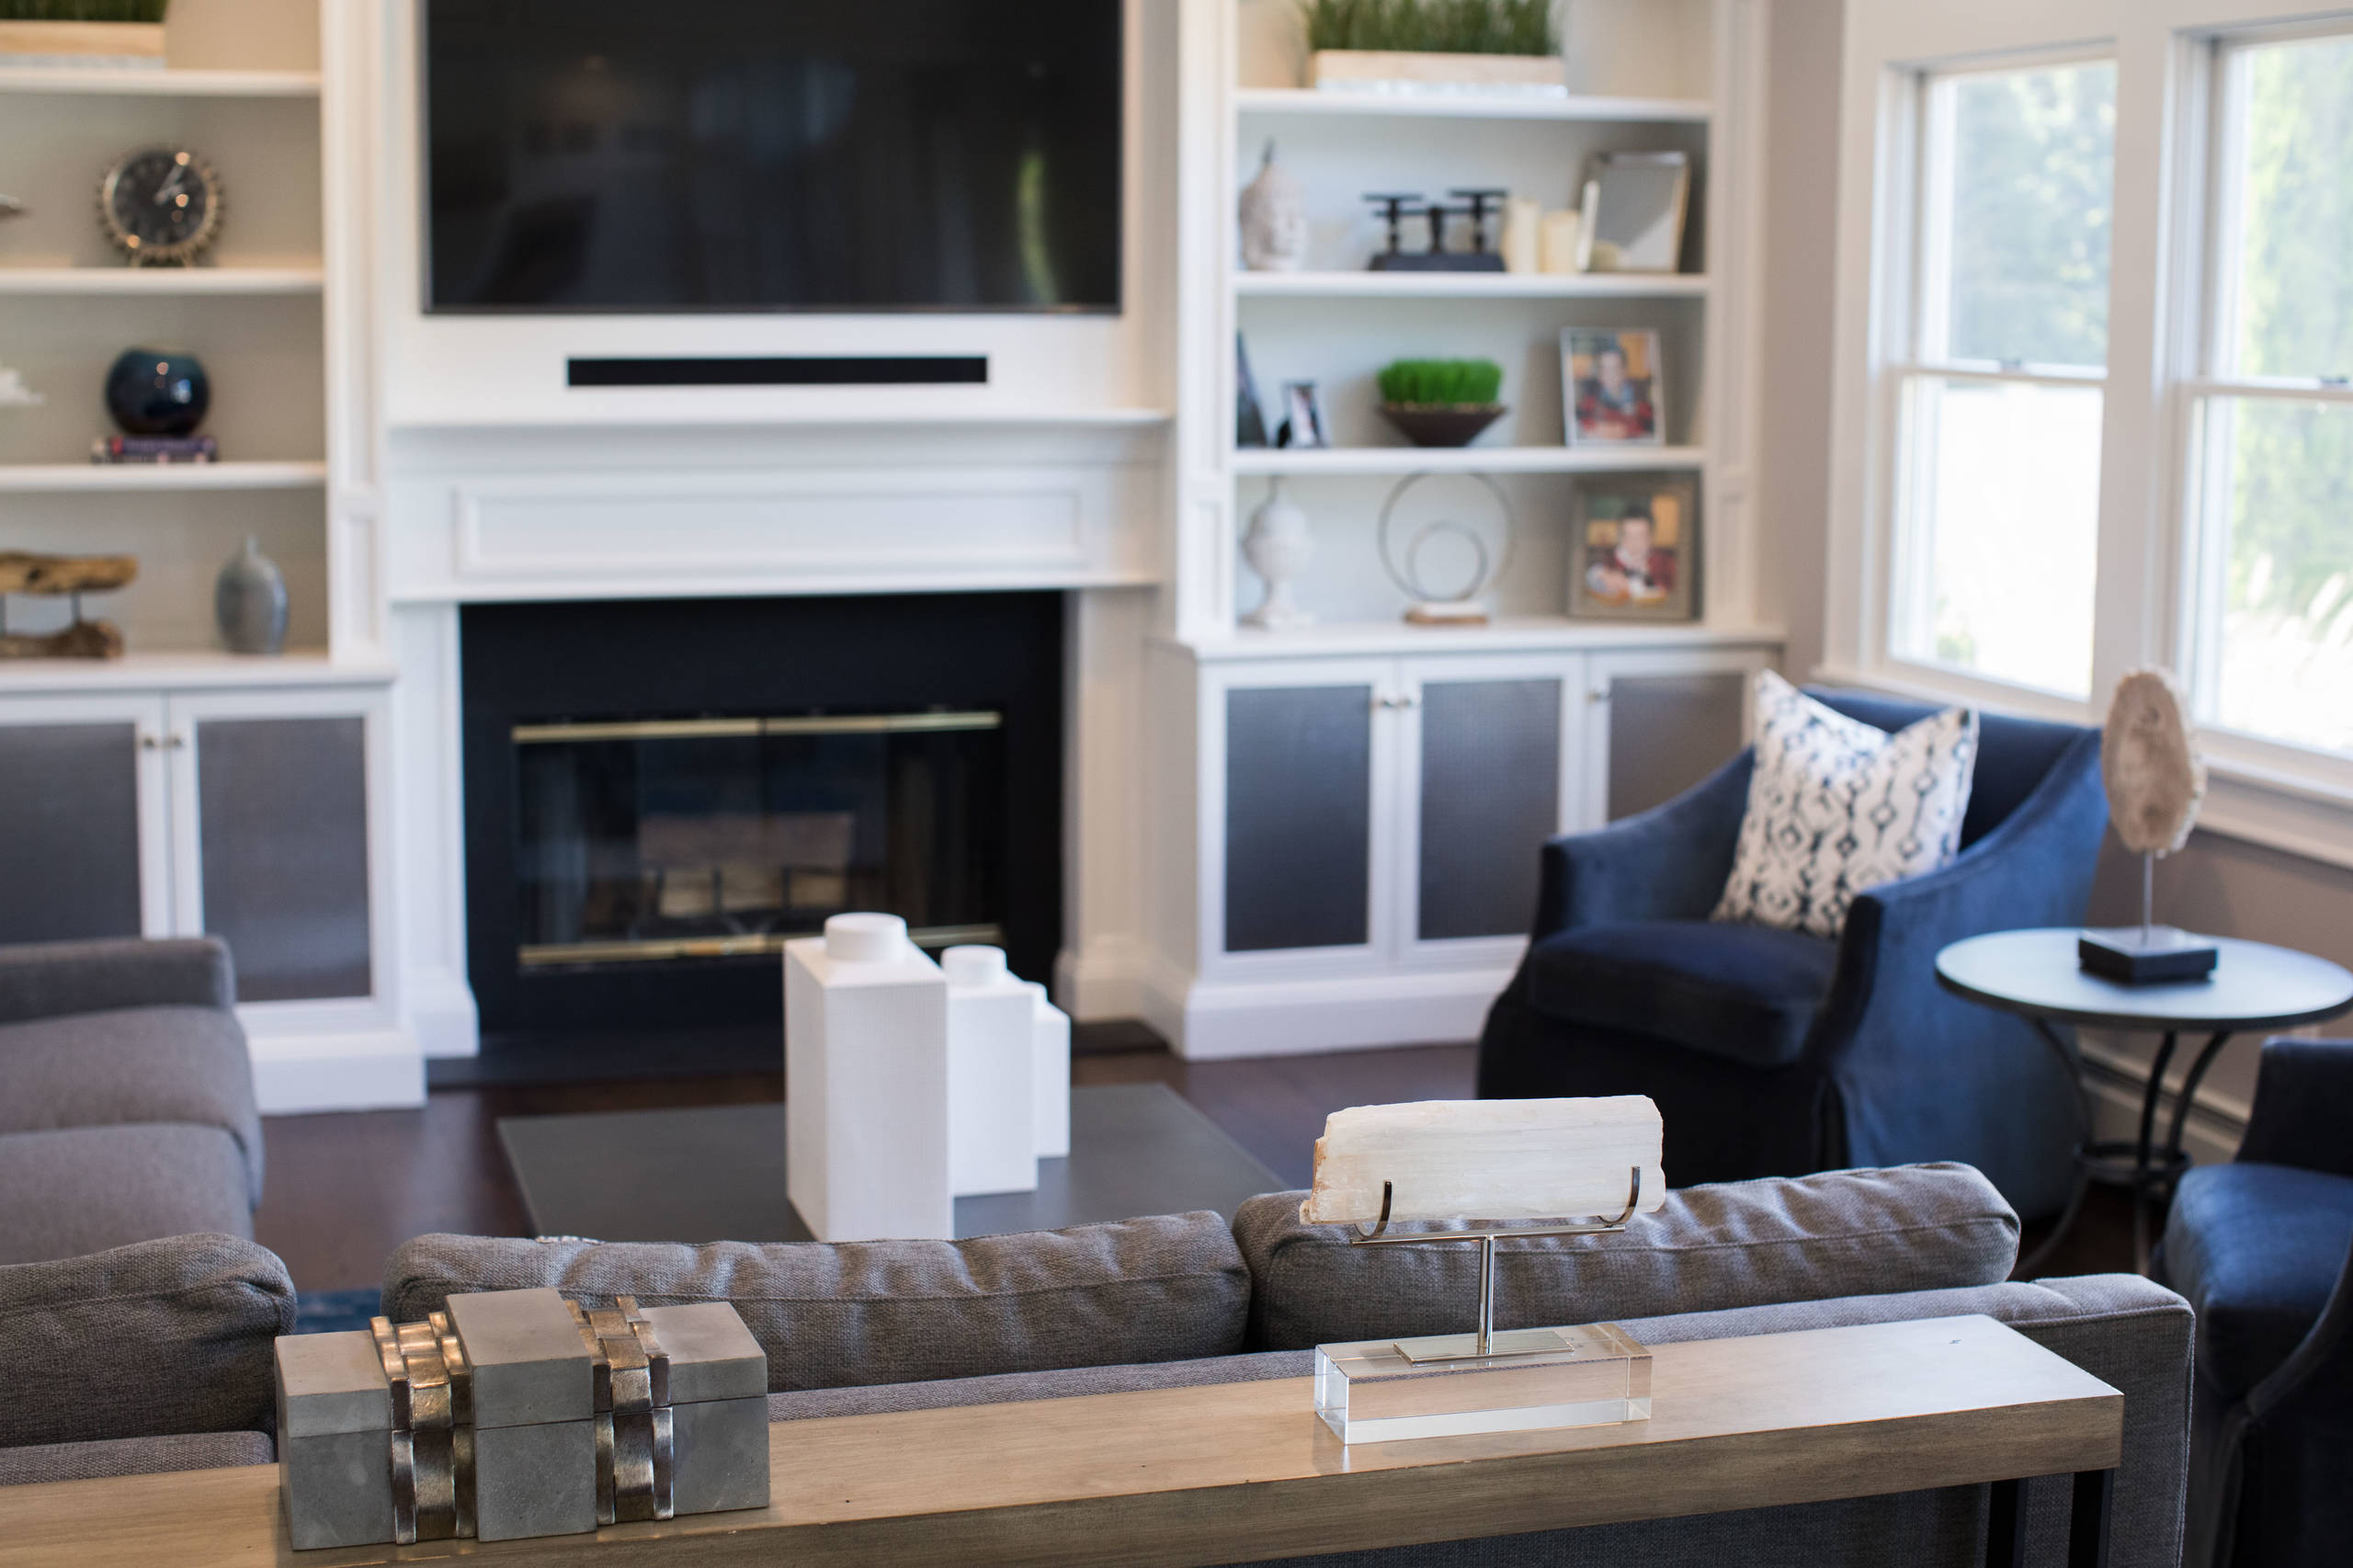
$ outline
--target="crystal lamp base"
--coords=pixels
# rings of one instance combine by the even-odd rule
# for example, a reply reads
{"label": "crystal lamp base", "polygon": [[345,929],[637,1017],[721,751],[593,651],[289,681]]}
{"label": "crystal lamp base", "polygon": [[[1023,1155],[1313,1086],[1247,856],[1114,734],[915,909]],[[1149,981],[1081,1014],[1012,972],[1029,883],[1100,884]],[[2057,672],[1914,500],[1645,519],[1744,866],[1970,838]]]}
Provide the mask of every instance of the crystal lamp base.
{"label": "crystal lamp base", "polygon": [[1613,1324],[1576,1327],[1513,1331],[1494,1335],[1483,1355],[1473,1335],[1318,1346],[1314,1363],[1316,1414],[1345,1444],[1613,1424],[1649,1418],[1651,1353]]}

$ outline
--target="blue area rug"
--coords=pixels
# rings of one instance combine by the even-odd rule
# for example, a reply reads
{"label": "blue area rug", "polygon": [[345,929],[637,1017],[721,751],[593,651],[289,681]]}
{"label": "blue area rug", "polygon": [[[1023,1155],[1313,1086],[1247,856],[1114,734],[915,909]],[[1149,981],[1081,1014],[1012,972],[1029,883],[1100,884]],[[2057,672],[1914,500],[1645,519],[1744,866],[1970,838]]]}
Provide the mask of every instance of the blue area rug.
{"label": "blue area rug", "polygon": [[294,1333],[310,1334],[369,1330],[370,1319],[381,1312],[381,1290],[372,1287],[348,1290],[297,1292],[298,1318]]}

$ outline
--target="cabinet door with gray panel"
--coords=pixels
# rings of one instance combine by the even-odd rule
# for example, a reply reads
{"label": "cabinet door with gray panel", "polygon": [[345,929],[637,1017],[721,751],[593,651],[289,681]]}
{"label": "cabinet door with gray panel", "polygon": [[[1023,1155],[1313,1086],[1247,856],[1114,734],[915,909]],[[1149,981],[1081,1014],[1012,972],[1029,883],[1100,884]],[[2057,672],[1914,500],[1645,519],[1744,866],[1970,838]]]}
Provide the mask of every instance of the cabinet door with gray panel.
{"label": "cabinet door with gray panel", "polygon": [[168,935],[171,929],[169,864],[165,843],[164,702],[154,696],[98,694],[28,697],[0,699],[0,944]]}
{"label": "cabinet door with gray panel", "polygon": [[1383,802],[1376,783],[1388,742],[1376,705],[1385,695],[1386,664],[1351,661],[1319,667],[1286,666],[1270,681],[1244,666],[1228,666],[1218,679],[1221,752],[1211,784],[1222,791],[1222,951],[1234,954],[1370,947],[1382,937],[1376,926],[1375,848]]}
{"label": "cabinet door with gray panel", "polygon": [[1404,945],[1433,958],[1442,949],[1429,947],[1490,940],[1514,947],[1526,937],[1533,913],[1543,843],[1575,824],[1582,776],[1574,765],[1579,732],[1573,715],[1582,695],[1582,659],[1574,653],[1405,660],[1398,685],[1405,720],[1399,778],[1410,793],[1400,813],[1404,873],[1413,906],[1400,918]]}
{"label": "cabinet door with gray panel", "polygon": [[1754,673],[1770,662],[1759,650],[1677,650],[1597,654],[1590,658],[1587,756],[1588,811],[1597,825],[1645,812],[1681,794],[1741,751],[1749,742],[1750,688]]}

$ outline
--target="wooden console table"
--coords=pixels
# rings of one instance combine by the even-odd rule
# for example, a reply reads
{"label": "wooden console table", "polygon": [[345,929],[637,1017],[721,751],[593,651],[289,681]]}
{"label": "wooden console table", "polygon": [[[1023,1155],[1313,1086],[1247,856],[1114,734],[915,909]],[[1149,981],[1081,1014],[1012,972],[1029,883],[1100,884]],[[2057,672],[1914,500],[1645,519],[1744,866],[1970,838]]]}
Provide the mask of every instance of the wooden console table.
{"label": "wooden console table", "polygon": [[1182,1568],[1994,1483],[1993,1561],[2015,1565],[2023,1531],[2020,1479],[2074,1475],[2071,1568],[2096,1568],[2105,1558],[2109,1478],[2121,1455],[2122,1394],[2002,1324],[1972,1315],[1655,1347],[1653,1419],[1625,1426],[1342,1447],[1313,1416],[1308,1379],[782,1423],[772,1428],[773,1502],[767,1510],[607,1528],[593,1535],[488,1545],[470,1541],[297,1553],[286,1545],[272,1467],[0,1489],[0,1567],[338,1568],[472,1558],[486,1563],[574,1563],[594,1568],[785,1563],[802,1568],[887,1562],[910,1568],[1121,1564]]}

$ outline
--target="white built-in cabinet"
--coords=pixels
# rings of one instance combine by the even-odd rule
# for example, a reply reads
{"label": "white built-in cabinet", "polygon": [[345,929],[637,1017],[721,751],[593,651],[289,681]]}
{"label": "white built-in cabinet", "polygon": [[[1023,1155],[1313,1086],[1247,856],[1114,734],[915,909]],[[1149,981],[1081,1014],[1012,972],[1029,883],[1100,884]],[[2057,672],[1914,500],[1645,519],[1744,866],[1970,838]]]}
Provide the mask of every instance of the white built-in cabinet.
{"label": "white built-in cabinet", "polygon": [[[214,934],[229,945],[237,970],[239,1006],[258,1063],[306,1059],[332,1077],[334,1046],[394,1041],[398,1024],[391,952],[387,687],[376,685],[141,691],[82,690],[0,697],[0,942]],[[299,1100],[300,1089],[284,1086],[265,1100]]]}
{"label": "white built-in cabinet", "polygon": [[1535,909],[1542,843],[1557,835],[1597,827],[1669,800],[1737,752],[1747,731],[1752,675],[1771,658],[1765,644],[1707,647],[1562,648],[1315,657],[1188,660],[1196,687],[1193,733],[1198,979],[1156,1021],[1196,1057],[1467,1038],[1522,954]]}

